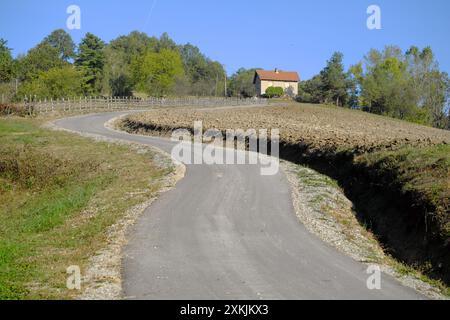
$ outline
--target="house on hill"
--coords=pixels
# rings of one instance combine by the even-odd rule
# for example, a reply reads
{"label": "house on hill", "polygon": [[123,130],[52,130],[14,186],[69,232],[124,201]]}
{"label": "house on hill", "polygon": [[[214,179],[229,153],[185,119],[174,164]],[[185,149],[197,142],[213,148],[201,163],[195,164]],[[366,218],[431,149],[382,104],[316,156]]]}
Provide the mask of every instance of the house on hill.
{"label": "house on hill", "polygon": [[280,87],[284,89],[286,95],[294,97],[298,95],[298,84],[300,80],[299,76],[297,72],[286,72],[275,69],[274,71],[256,70],[253,82],[255,86],[257,95],[261,96],[265,94],[267,88],[272,87]]}

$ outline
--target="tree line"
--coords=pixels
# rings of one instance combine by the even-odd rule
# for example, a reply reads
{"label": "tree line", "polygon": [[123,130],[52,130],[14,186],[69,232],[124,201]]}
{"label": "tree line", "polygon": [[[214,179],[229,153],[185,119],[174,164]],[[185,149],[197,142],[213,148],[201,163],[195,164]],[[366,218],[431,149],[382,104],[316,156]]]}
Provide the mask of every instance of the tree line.
{"label": "tree line", "polygon": [[[310,79],[299,83],[299,93],[296,98],[299,102],[323,104],[332,104],[337,106],[363,110],[372,113],[389,116],[417,123],[450,130],[450,82],[448,74],[439,70],[439,65],[431,48],[427,47],[423,49],[413,46],[404,53],[398,46],[386,46],[382,51],[372,49],[361,61],[346,70],[343,63],[343,54],[335,51],[322,71]],[[247,69],[241,68],[229,80],[229,95],[250,97],[255,95],[255,88],[253,84],[253,78],[257,68]]]}
{"label": "tree line", "polygon": [[71,97],[83,95],[90,96],[119,96],[144,95],[160,97],[171,95],[225,96],[226,72],[221,64],[208,58],[195,46],[191,44],[178,45],[165,33],[158,37],[151,37],[144,33],[135,31],[125,36],[121,36],[107,43],[92,33],[87,33],[77,47],[67,31],[59,29],[54,31],[24,55],[20,55],[14,59],[6,40],[0,38],[0,94],[10,99],[20,100],[24,97],[51,98]]}
{"label": "tree line", "polygon": [[311,79],[300,83],[298,100],[302,102],[332,104],[343,107],[355,108],[377,114],[384,115],[439,128],[450,128],[450,115],[449,111],[450,93],[450,81],[447,73],[440,71],[438,63],[431,48],[427,47],[422,50],[413,46],[404,53],[398,46],[387,46],[381,51],[373,49],[366,55],[362,61],[345,70],[342,53],[336,52],[327,63],[326,67],[317,75]]}
{"label": "tree line", "polygon": [[[217,96],[252,97],[256,95],[253,79],[256,69],[240,69],[230,77],[227,77],[223,65],[206,57],[199,48],[191,44],[178,45],[165,33],[158,38],[136,31],[106,43],[94,34],[87,33],[77,47],[69,34],[60,28],[52,32],[26,54],[13,58],[6,40],[0,38],[0,95],[10,100],[21,100],[25,97],[54,98],[81,96],[152,96],[157,97],[172,96]],[[310,79],[299,83],[298,102],[333,104],[341,107],[356,108],[369,112],[398,118],[440,128],[450,128],[450,82],[448,74],[441,71],[431,48],[420,49],[414,46],[404,52],[397,46],[387,46],[382,51],[373,49],[358,63],[345,70],[342,53],[335,52],[320,73]]]}

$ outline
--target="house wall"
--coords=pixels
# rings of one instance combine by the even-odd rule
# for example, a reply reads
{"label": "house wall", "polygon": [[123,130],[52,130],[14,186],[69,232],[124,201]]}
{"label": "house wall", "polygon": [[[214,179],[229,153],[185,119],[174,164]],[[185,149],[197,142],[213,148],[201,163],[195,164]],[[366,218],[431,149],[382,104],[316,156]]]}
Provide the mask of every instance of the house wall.
{"label": "house wall", "polygon": [[260,96],[262,95],[261,91],[262,93],[261,88],[261,81],[259,77],[257,77],[255,83],[256,93],[259,97]]}
{"label": "house wall", "polygon": [[255,87],[256,85],[256,91],[258,95],[262,95],[265,94],[267,88],[272,87],[270,86],[277,87],[282,87],[287,95],[294,96],[298,95],[298,83],[296,82],[271,81],[264,81],[266,80],[261,81],[257,76]]}

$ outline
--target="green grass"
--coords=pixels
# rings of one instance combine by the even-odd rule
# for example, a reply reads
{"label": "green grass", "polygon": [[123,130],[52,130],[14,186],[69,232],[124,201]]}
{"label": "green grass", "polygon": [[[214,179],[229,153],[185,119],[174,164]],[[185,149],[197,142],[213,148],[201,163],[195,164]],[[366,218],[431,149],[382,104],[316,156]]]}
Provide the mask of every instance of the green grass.
{"label": "green grass", "polygon": [[[72,298],[78,293],[65,289],[66,268],[71,265],[78,265],[83,269],[92,255],[106,244],[106,229],[120,219],[128,208],[144,201],[153,195],[160,187],[159,180],[172,169],[161,169],[152,162],[152,154],[138,154],[128,147],[96,142],[70,134],[41,129],[39,120],[12,118],[0,119],[0,218],[2,222],[0,226],[0,299],[25,299]],[[126,198],[123,194],[140,191],[136,196]]]}
{"label": "green grass", "polygon": [[318,187],[327,186],[335,188],[339,188],[339,186],[337,181],[329,177],[324,175],[320,175],[314,172],[312,172],[308,170],[303,169],[298,171],[298,175],[302,182],[311,187]]}
{"label": "green grass", "polygon": [[422,199],[430,204],[434,209],[442,236],[450,239],[450,145],[443,144],[422,148],[404,147],[395,151],[386,151],[370,153],[364,155],[358,158],[357,162],[362,163],[394,177],[394,182],[400,184],[403,192],[412,192],[419,195]]}

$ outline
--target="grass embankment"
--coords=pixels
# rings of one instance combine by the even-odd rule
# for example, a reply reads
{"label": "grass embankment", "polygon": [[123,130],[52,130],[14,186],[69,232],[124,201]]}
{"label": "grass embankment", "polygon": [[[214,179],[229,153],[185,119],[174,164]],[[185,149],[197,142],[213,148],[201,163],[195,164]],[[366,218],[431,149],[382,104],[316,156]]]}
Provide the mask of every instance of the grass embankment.
{"label": "grass embankment", "polygon": [[438,279],[442,279],[448,286],[450,282],[450,145],[440,144],[433,146],[418,148],[405,146],[393,151],[380,151],[363,154],[354,158],[355,176],[361,180],[357,182],[343,179],[349,185],[354,184],[353,189],[349,188],[357,201],[363,220],[372,223],[374,228],[381,237],[389,252],[403,261],[415,267],[425,274]]}
{"label": "grass embankment", "polygon": [[32,299],[71,298],[79,292],[66,290],[66,268],[72,265],[80,265],[82,272],[87,265],[89,258],[107,243],[107,228],[119,220],[127,209],[150,198],[160,187],[160,178],[166,175],[170,169],[161,169],[152,162],[152,154],[138,154],[129,147],[99,142],[67,133],[41,129],[39,120],[11,118],[0,120],[0,218],[2,222],[0,226],[0,299]]}
{"label": "grass embankment", "polygon": [[203,130],[214,128],[221,130],[258,128],[280,128],[280,156],[287,160],[308,166],[335,179],[353,202],[361,224],[373,232],[389,254],[433,278],[442,280],[450,285],[450,132],[408,123],[403,121],[352,110],[326,106],[299,104],[290,104],[285,106],[232,110],[202,111],[189,109],[172,111],[168,109],[129,116],[122,124],[133,132],[159,131],[166,132],[179,127],[192,129],[194,120],[203,120]]}

